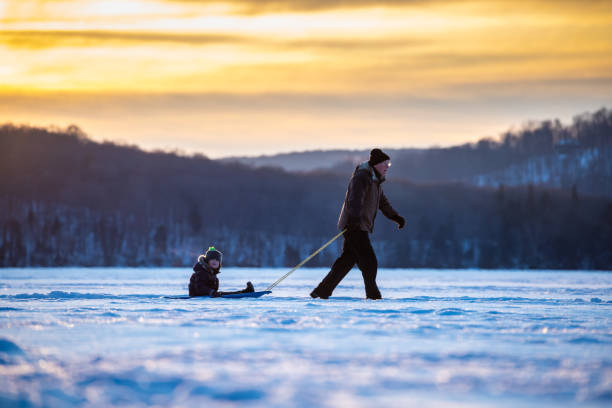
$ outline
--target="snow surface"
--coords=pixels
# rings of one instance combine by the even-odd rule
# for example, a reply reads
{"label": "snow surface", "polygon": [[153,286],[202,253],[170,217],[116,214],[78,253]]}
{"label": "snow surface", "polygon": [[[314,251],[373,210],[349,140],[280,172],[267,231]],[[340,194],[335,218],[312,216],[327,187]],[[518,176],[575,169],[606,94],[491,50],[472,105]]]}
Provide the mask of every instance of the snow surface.
{"label": "snow surface", "polygon": [[[567,407],[612,406],[612,274],[603,272],[404,270],[380,270],[378,279],[384,301],[365,301],[359,270],[351,272],[330,300],[312,300],[307,295],[328,270],[322,269],[300,269],[268,295],[258,299],[166,299],[165,295],[185,295],[190,269],[63,268],[55,269],[0,269],[0,406],[40,406],[51,407],[88,406],[133,406],[380,407]],[[248,279],[261,291],[287,269],[225,268],[220,276],[223,290],[239,289]]]}

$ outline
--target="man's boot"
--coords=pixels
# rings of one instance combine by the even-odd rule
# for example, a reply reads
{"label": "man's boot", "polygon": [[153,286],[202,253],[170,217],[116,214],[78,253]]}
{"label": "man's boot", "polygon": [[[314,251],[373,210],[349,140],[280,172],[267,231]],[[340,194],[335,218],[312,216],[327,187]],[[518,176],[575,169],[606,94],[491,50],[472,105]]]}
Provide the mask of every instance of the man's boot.
{"label": "man's boot", "polygon": [[314,298],[328,299],[330,297],[326,296],[322,296],[317,293],[316,289],[310,293],[310,295],[313,299]]}

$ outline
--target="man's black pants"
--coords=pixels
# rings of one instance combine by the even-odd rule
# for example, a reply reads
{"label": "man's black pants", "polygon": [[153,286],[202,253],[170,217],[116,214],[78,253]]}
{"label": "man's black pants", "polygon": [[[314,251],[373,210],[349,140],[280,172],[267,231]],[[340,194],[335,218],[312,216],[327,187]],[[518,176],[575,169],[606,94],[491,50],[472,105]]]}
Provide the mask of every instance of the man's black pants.
{"label": "man's black pants", "polygon": [[365,286],[366,297],[372,299],[381,299],[381,295],[376,283],[377,267],[377,259],[370,242],[368,231],[347,231],[344,235],[344,241],[341,255],[333,264],[331,270],[314,291],[320,297],[329,297],[340,282],[356,264],[361,270]]}

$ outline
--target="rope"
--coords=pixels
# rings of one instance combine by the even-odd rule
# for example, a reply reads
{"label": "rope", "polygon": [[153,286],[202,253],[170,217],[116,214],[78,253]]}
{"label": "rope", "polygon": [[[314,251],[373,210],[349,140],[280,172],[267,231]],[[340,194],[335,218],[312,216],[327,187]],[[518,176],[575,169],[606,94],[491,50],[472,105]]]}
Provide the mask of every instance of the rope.
{"label": "rope", "polygon": [[308,261],[332,243],[348,230],[345,229],[339,233],[334,237],[313,253],[284,275],[267,288],[266,291],[270,291],[281,282],[291,274],[302,266]]}

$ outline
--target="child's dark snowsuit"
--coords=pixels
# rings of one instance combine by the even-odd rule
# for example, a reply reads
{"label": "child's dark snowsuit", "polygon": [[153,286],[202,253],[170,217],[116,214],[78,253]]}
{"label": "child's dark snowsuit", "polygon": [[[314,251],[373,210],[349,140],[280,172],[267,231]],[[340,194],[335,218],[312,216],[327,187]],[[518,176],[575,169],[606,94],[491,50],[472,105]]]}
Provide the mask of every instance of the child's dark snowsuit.
{"label": "child's dark snowsuit", "polygon": [[204,296],[217,297],[219,285],[219,281],[216,275],[221,271],[216,270],[209,266],[205,259],[199,259],[199,262],[195,264],[193,268],[194,272],[190,278],[189,289],[189,296]]}

